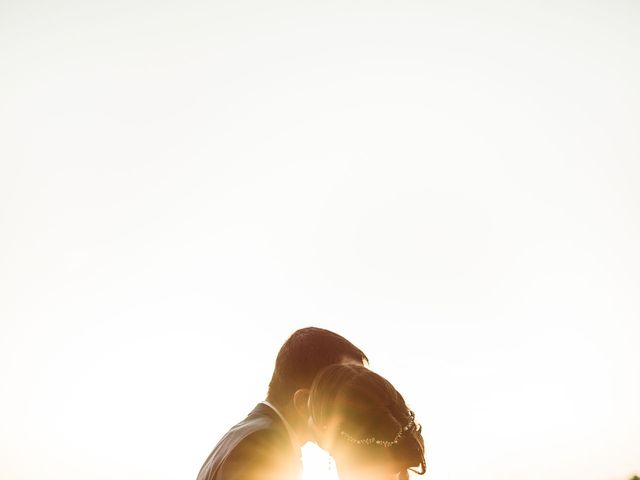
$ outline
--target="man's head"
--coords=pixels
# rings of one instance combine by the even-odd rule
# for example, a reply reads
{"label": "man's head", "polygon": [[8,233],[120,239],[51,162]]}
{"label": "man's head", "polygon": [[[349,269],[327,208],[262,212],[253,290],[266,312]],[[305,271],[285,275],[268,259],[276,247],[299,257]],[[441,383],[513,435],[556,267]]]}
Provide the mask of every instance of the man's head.
{"label": "man's head", "polygon": [[333,332],[318,327],[308,327],[295,331],[285,342],[278,353],[272,378],[270,382],[267,399],[275,404],[283,407],[292,403],[297,392],[308,391],[317,373],[327,366],[336,363],[355,363],[362,364],[368,360],[365,354],[358,348],[345,338]]}

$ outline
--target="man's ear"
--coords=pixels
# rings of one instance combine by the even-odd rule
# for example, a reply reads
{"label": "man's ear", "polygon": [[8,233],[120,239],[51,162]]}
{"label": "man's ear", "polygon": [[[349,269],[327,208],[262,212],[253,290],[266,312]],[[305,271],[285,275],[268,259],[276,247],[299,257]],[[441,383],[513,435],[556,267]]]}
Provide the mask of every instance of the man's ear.
{"label": "man's ear", "polygon": [[309,389],[299,389],[294,392],[293,398],[293,404],[296,411],[299,415],[305,418],[309,418],[309,408],[308,403],[310,391]]}

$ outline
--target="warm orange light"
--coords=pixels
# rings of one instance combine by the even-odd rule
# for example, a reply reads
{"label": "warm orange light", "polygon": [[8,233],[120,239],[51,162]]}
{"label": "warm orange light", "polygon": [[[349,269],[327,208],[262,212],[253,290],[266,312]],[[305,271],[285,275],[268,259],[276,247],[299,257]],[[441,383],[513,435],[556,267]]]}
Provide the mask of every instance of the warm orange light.
{"label": "warm orange light", "polygon": [[303,480],[338,480],[338,476],[336,470],[335,463],[329,454],[313,443],[307,443],[302,448],[303,474]]}

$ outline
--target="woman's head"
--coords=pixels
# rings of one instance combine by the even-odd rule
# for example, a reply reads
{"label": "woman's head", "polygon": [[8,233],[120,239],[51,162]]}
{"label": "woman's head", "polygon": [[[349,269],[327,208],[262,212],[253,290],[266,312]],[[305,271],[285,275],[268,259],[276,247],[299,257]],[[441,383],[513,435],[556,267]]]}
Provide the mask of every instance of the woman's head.
{"label": "woman's head", "polygon": [[334,457],[342,477],[391,478],[399,473],[401,479],[406,478],[408,468],[421,474],[426,470],[424,447],[420,426],[415,421],[413,412],[408,408],[402,396],[387,380],[364,366],[352,364],[337,364],[324,368],[313,381],[309,399],[310,421],[318,439],[318,443]]}

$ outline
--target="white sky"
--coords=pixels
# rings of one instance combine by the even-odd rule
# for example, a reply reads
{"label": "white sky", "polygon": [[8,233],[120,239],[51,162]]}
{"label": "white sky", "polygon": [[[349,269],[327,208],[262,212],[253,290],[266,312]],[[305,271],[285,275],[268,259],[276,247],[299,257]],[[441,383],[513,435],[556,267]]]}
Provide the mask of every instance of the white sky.
{"label": "white sky", "polygon": [[516,2],[372,1],[272,2],[18,1],[0,0],[0,479],[191,480],[220,435],[263,398],[279,344],[296,328],[314,324],[338,331],[365,350],[375,368],[403,393],[424,426],[431,480],[540,480],[623,480],[640,471],[640,192],[640,4],[636,2]]}

